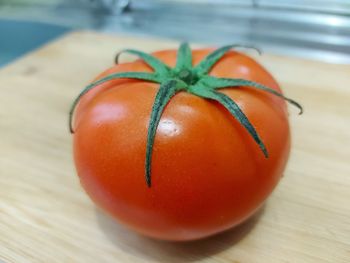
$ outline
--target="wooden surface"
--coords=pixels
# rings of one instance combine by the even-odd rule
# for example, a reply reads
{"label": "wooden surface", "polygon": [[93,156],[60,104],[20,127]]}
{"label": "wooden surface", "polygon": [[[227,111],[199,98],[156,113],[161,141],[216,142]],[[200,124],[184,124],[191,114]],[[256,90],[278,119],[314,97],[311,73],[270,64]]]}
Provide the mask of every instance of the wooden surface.
{"label": "wooden surface", "polygon": [[176,43],[162,41],[100,35],[86,32],[71,34],[39,50],[0,70],[0,261],[15,263],[40,262],[46,263],[155,262],[268,262],[350,262],[350,65],[334,65],[311,61],[265,54],[258,59],[278,78],[287,95],[301,102],[305,108],[305,114],[299,117],[295,108],[290,108],[290,118],[293,129],[293,148],[290,161],[284,177],[262,211],[242,226],[223,234],[205,240],[182,244],[157,241],[142,237],[120,226],[96,209],[81,188],[73,166],[71,150],[71,138],[67,128],[67,114],[70,104],[79,91],[98,73],[112,64],[114,54],[123,47],[134,47],[148,51],[178,46]]}

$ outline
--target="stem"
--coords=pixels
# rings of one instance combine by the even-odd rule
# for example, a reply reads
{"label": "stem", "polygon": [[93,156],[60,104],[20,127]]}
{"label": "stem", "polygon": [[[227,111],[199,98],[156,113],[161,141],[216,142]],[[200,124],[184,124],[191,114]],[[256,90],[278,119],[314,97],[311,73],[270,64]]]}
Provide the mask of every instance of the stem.
{"label": "stem", "polygon": [[155,71],[151,73],[145,72],[122,72],[109,75],[89,85],[84,89],[80,93],[74,101],[69,112],[69,129],[71,133],[74,133],[72,121],[75,109],[81,98],[89,91],[108,81],[116,79],[136,79],[158,83],[160,84],[152,107],[147,135],[147,140],[145,162],[145,179],[148,187],[151,187],[151,169],[153,149],[156,133],[156,131],[166,106],[170,101],[179,91],[184,90],[197,96],[216,101],[226,108],[229,112],[248,132],[260,148],[265,157],[268,158],[268,152],[264,144],[255,128],[248,118],[239,107],[236,102],[226,95],[216,90],[223,88],[235,88],[246,87],[255,88],[261,90],[285,100],[300,109],[300,115],[303,111],[302,106],[295,101],[274,90],[259,83],[243,79],[218,78],[208,75],[213,66],[232,48],[242,47],[255,49],[260,55],[261,51],[255,47],[243,45],[229,45],[215,50],[204,58],[197,66],[193,67],[192,62],[192,52],[187,42],[180,45],[177,55],[177,60],[175,68],[170,68],[160,60],[154,56],[137,50],[128,49],[118,53],[115,59],[117,64],[121,53],[129,53],[138,56],[149,66]]}

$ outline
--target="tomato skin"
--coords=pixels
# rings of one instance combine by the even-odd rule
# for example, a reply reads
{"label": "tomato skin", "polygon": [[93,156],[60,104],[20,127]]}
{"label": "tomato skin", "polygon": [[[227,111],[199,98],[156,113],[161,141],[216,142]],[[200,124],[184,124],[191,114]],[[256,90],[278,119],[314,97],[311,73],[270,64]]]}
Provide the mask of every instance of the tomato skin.
{"label": "tomato skin", "polygon": [[[74,140],[74,157],[77,171],[83,186],[91,198],[101,207],[119,221],[141,233],[156,238],[168,240],[190,240],[202,238],[225,230],[235,226],[249,217],[260,207],[279,181],[288,159],[290,148],[290,135],[287,109],[284,101],[270,94],[247,87],[239,88],[229,88],[221,90],[238,104],[254,126],[265,144],[270,158],[265,158],[261,151],[249,134],[227,111],[224,107],[215,102],[201,98],[185,92],[180,92],[168,104],[162,116],[155,139],[152,161],[152,187],[148,188],[145,182],[145,165],[146,139],[151,110],[159,85],[135,80],[113,80],[99,86],[85,95],[82,99],[76,111]],[[210,75],[219,77],[242,78],[263,84],[280,92],[279,86],[270,74],[254,60],[242,54],[232,51],[225,55],[211,70]],[[97,79],[114,72],[133,71],[151,71],[149,67],[141,61],[117,65],[101,74]],[[176,62],[176,50],[167,50],[153,54],[172,68]],[[196,64],[212,50],[193,50],[193,63]]]}

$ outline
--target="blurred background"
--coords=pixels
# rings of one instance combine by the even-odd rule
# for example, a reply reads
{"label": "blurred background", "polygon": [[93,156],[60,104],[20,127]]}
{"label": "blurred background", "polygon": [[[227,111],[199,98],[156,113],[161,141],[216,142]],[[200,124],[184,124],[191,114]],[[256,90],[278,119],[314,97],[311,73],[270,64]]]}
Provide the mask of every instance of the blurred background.
{"label": "blurred background", "polygon": [[105,32],[147,36],[154,36],[212,44],[237,43],[252,44],[261,48],[265,51],[294,56],[305,57],[335,63],[350,63],[350,0],[279,0],[254,0],[250,1],[238,0],[139,0],[0,0],[0,66],[8,63],[17,57],[71,30],[82,29],[87,29]]}

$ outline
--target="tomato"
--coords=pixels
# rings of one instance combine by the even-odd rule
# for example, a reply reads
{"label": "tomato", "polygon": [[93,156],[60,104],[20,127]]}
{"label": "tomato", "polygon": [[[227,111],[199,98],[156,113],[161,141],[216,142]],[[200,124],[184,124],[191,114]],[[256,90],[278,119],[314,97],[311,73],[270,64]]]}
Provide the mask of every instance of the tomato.
{"label": "tomato", "polygon": [[[107,70],[95,79],[95,85],[80,97],[75,113],[73,143],[75,164],[82,185],[93,201],[120,222],[142,234],[156,238],[167,240],[190,240],[202,238],[232,228],[245,220],[261,207],[280,179],[287,163],[290,150],[290,133],[287,108],[284,100],[275,95],[281,93],[281,89],[272,75],[253,59],[237,51],[227,51],[213,64],[208,73],[212,77],[249,80],[268,87],[277,94],[249,86],[229,87],[221,89],[220,92],[236,103],[251,123],[267,151],[265,155],[252,135],[220,102],[214,99],[200,97],[181,89],[167,102],[155,131],[150,167],[152,182],[145,180],[145,160],[152,110],[160,84],[141,79],[122,78],[101,80],[112,74],[123,72],[153,72],[152,67],[142,59],[129,63],[118,64]],[[178,52],[174,50],[166,50],[153,53],[153,56],[171,68],[176,66]],[[192,51],[192,65],[197,65],[211,53],[214,49],[200,49]],[[186,82],[194,85],[202,75],[198,74],[191,79],[181,78]]]}

